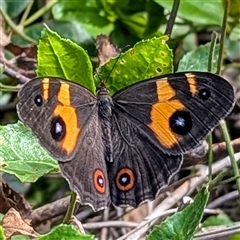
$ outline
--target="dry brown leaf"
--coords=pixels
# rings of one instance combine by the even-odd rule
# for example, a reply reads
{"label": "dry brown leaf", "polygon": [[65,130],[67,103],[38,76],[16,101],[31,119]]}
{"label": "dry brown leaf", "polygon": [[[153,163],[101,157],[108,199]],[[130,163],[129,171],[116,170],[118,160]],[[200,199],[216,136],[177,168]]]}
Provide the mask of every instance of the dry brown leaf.
{"label": "dry brown leaf", "polygon": [[[27,46],[21,46],[11,43],[10,43],[4,48],[6,49],[12,53],[14,54],[17,67],[23,70],[28,71],[32,71],[36,69],[36,63],[37,47],[36,45],[32,45],[30,44]],[[34,76],[32,77],[35,77],[35,73]]]}
{"label": "dry brown leaf", "polygon": [[3,27],[4,21],[2,16],[0,13],[0,49],[9,44],[10,42],[10,36],[7,36],[5,32]]}
{"label": "dry brown leaf", "polygon": [[77,229],[79,229],[77,230],[83,234],[85,234],[85,231],[82,225],[82,223],[75,217],[73,215],[70,221],[73,226]]}
{"label": "dry brown leaf", "polygon": [[23,196],[16,192],[8,186],[8,184],[3,181],[4,180],[0,178],[0,213],[5,214],[10,208],[14,208],[18,211],[19,211],[22,217],[26,220],[30,215],[32,211],[32,209],[29,203],[25,200]]}
{"label": "dry brown leaf", "polygon": [[138,223],[142,221],[147,215],[147,204],[144,204],[142,205],[137,208],[130,211],[126,214],[125,214],[123,218],[125,221],[134,222],[138,222]]}
{"label": "dry brown leaf", "polygon": [[99,64],[100,66],[108,62],[111,57],[116,57],[122,51],[118,47],[111,43],[110,39],[108,36],[104,35],[101,35],[97,37],[95,45],[98,52]]}
{"label": "dry brown leaf", "polygon": [[13,208],[11,208],[5,215],[2,220],[2,225],[6,238],[9,239],[13,236],[16,235],[24,235],[33,237],[37,237],[38,235],[38,233],[34,231],[34,230],[29,224],[24,221],[18,211],[17,211]]}

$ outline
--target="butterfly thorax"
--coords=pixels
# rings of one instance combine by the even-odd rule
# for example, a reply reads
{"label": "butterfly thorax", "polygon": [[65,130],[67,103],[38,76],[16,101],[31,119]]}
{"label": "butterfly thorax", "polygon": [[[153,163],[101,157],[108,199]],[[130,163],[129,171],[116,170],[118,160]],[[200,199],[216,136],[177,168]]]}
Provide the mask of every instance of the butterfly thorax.
{"label": "butterfly thorax", "polygon": [[99,88],[97,92],[98,108],[98,113],[99,119],[101,123],[102,136],[103,144],[105,148],[105,160],[109,162],[113,162],[112,154],[113,156],[112,137],[111,131],[112,127],[111,125],[112,119],[112,110],[113,104],[112,99],[106,87],[102,84]]}

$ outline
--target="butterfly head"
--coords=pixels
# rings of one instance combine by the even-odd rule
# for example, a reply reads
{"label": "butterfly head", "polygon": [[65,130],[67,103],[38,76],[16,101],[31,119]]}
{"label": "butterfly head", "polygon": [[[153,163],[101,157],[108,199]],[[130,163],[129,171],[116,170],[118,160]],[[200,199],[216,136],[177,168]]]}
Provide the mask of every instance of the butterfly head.
{"label": "butterfly head", "polygon": [[105,95],[109,95],[109,91],[106,86],[105,82],[101,81],[101,82],[97,88],[97,95],[100,96]]}

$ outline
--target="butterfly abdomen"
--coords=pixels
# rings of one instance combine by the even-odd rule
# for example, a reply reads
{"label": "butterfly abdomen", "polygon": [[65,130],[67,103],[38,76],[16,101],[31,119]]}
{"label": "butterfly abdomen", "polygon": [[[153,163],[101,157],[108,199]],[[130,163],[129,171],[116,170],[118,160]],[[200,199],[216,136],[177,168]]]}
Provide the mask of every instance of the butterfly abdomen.
{"label": "butterfly abdomen", "polygon": [[111,96],[109,95],[105,87],[104,87],[99,90],[97,97],[98,101],[98,115],[100,119],[101,126],[102,132],[102,138],[105,151],[104,155],[107,162],[112,162],[113,160],[113,153],[112,140],[111,136],[112,136],[111,132],[112,114],[112,109],[113,105]]}

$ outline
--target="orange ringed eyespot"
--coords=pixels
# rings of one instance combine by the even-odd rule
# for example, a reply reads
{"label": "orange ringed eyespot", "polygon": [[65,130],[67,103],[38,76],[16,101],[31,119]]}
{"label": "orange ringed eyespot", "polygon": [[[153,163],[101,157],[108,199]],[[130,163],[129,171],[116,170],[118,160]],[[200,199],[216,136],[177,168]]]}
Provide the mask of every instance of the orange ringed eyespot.
{"label": "orange ringed eyespot", "polygon": [[116,180],[116,185],[119,190],[124,191],[128,191],[130,190],[134,187],[135,183],[135,177],[133,171],[129,168],[123,168],[117,172],[115,180]]}
{"label": "orange ringed eyespot", "polygon": [[96,190],[98,192],[102,194],[105,193],[106,189],[106,185],[105,176],[102,170],[98,169],[96,169],[93,174],[93,183]]}

